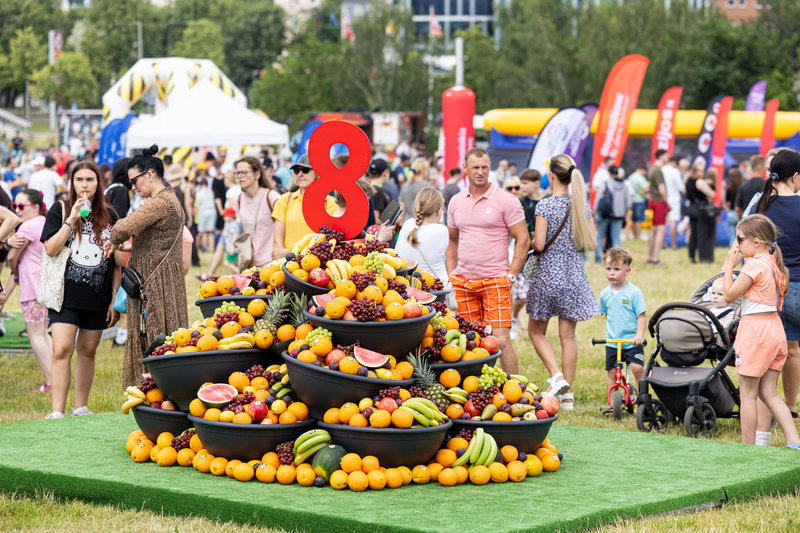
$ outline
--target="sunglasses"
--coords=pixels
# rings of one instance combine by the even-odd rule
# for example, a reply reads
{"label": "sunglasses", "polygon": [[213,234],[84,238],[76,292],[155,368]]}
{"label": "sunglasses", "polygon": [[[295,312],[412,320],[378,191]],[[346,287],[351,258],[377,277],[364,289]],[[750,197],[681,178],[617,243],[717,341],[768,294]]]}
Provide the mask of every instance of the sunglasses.
{"label": "sunglasses", "polygon": [[737,244],[740,245],[744,240],[748,240],[748,238],[737,235],[736,238]]}
{"label": "sunglasses", "polygon": [[11,204],[12,210],[21,210],[23,209],[27,206],[34,206],[37,204],[29,203],[13,203]]}
{"label": "sunglasses", "polygon": [[516,191],[520,190],[520,186],[510,186],[505,188],[506,191]]}
{"label": "sunglasses", "polygon": [[144,176],[148,171],[145,171],[140,174],[134,177],[129,179],[130,182],[132,186],[135,186],[137,180]]}
{"label": "sunglasses", "polygon": [[294,170],[294,174],[298,175],[301,174],[310,173],[312,169],[302,168],[299,167]]}

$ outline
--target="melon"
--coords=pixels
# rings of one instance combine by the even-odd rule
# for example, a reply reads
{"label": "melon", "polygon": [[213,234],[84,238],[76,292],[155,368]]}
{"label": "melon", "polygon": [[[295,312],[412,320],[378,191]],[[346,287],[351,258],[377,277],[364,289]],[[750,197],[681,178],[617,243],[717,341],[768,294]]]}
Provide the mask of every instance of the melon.
{"label": "melon", "polygon": [[238,390],[230,384],[224,383],[215,383],[203,387],[198,391],[197,396],[206,406],[220,408],[225,406],[231,402],[238,394]]}
{"label": "melon", "polygon": [[436,296],[430,293],[423,290],[408,286],[404,289],[406,289],[406,295],[409,297],[414,297],[419,303],[423,304],[428,304],[432,303],[436,300]]}
{"label": "melon", "polygon": [[251,276],[247,275],[237,274],[233,274],[230,276],[234,282],[235,286],[242,290],[248,286],[252,280]]}
{"label": "melon", "polygon": [[312,300],[315,306],[324,308],[328,303],[336,298],[336,294],[330,293],[326,293],[322,294],[313,296]]}
{"label": "melon", "polygon": [[389,356],[357,346],[355,346],[353,352],[354,357],[361,365],[370,369],[382,368],[389,360]]}
{"label": "melon", "polygon": [[341,459],[348,453],[345,449],[338,445],[331,444],[323,448],[316,453],[312,462],[312,468],[317,476],[321,476],[328,482],[331,474],[337,470],[341,469]]}
{"label": "melon", "polygon": [[412,272],[414,268],[415,269],[418,264],[418,262],[412,259],[406,259],[406,267],[403,268],[406,269],[410,269]]}

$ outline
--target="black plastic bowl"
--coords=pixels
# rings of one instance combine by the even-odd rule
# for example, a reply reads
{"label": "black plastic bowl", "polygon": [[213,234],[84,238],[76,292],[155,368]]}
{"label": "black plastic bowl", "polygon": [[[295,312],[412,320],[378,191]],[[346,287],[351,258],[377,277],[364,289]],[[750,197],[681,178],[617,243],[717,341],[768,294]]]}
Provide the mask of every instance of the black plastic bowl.
{"label": "black plastic bowl", "polygon": [[160,409],[156,409],[142,405],[134,406],[132,410],[136,422],[138,426],[151,441],[155,443],[159,435],[164,432],[169,432],[176,436],[180,435],[183,431],[192,427],[192,423],[188,419],[188,413],[181,411],[173,411]]}
{"label": "black plastic bowl", "polygon": [[281,266],[282,271],[284,272],[285,278],[284,284],[289,291],[299,293],[303,293],[307,295],[309,299],[317,295],[324,294],[330,291],[330,289],[326,287],[320,287],[301,280],[297,278],[285,269],[285,262]]}
{"label": "black plastic bowl", "polygon": [[180,353],[149,357],[141,360],[151,374],[154,381],[164,394],[175,402],[180,410],[188,411],[190,402],[196,397],[199,386],[206,382],[227,382],[231,372],[244,371],[254,365],[260,364],[265,367],[271,364],[280,362],[280,357],[260,348],[247,349],[225,350]]}
{"label": "black plastic bowl", "polygon": [[333,407],[339,407],[347,402],[356,402],[365,397],[371,398],[383,389],[396,386],[407,388],[413,384],[413,380],[385,380],[348,374],[338,371],[331,370],[300,361],[284,353],[283,358],[286,362],[289,378],[298,398],[308,406],[312,417],[316,418],[321,420],[326,410]]}
{"label": "black plastic bowl", "polygon": [[407,258],[406,262],[414,263],[410,266],[405,267],[407,268],[396,269],[396,275],[403,276],[407,276],[413,273],[417,269],[418,263],[413,260],[408,260]]}
{"label": "black plastic bowl", "polygon": [[315,327],[324,327],[332,333],[332,341],[334,345],[338,344],[345,346],[358,342],[364,348],[386,354],[390,354],[399,359],[415,349],[424,336],[428,323],[435,314],[429,310],[427,314],[410,319],[362,322],[358,321],[335,320],[316,316],[304,310],[304,316]]}
{"label": "black plastic bowl", "polygon": [[471,376],[480,376],[483,365],[486,364],[490,366],[494,366],[500,357],[502,352],[498,350],[498,352],[487,357],[465,361],[460,361],[448,363],[447,362],[431,364],[429,366],[433,372],[439,375],[446,370],[452,368],[457,370],[462,377]]}
{"label": "black plastic bowl", "polygon": [[557,415],[546,419],[511,421],[493,421],[453,419],[453,434],[463,428],[474,431],[477,427],[481,427],[494,438],[500,448],[506,445],[513,445],[520,451],[527,453],[534,453],[547,436],[553,423],[558,419]]}
{"label": "black plastic bowl", "polygon": [[197,434],[205,449],[215,456],[224,457],[229,460],[236,459],[247,461],[255,459],[261,459],[264,454],[270,451],[274,451],[277,445],[287,441],[294,440],[304,432],[313,428],[317,420],[311,419],[291,424],[238,424],[213,421],[188,415],[188,419],[195,427]]}
{"label": "black plastic bowl", "polygon": [[447,296],[451,291],[451,289],[445,289],[447,290],[437,291],[429,291],[432,295],[436,296],[436,300],[433,302],[445,303],[446,301]]}
{"label": "black plastic bowl", "polygon": [[406,466],[410,468],[420,464],[427,464],[432,459],[443,444],[447,430],[454,425],[448,420],[445,424],[434,427],[399,429],[401,428],[384,428],[356,427],[338,424],[330,424],[318,421],[318,426],[328,431],[332,438],[333,443],[343,446],[348,452],[356,453],[361,456],[372,455],[377,457],[381,465],[387,467]]}
{"label": "black plastic bowl", "polygon": [[199,307],[204,318],[212,317],[215,309],[225,302],[232,302],[246,310],[249,303],[256,299],[261,299],[266,301],[270,299],[273,295],[224,295],[226,296],[221,296],[199,299],[195,301],[195,305]]}

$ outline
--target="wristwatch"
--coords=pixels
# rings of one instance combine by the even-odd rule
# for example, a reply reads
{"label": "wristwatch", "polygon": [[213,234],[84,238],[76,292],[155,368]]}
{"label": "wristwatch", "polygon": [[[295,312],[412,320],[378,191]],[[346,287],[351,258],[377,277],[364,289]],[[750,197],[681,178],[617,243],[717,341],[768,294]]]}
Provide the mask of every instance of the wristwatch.
{"label": "wristwatch", "polygon": [[512,284],[516,282],[517,276],[513,274],[509,273],[507,276],[511,282]]}

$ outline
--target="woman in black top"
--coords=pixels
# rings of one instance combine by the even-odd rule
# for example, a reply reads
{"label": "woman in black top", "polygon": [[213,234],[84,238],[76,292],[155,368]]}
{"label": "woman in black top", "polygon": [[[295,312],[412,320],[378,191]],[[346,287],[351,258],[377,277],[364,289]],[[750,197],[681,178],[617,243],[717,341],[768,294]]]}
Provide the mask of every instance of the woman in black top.
{"label": "woman in black top", "polygon": [[690,262],[696,262],[695,251],[699,253],[699,261],[712,263],[714,259],[714,249],[716,229],[716,206],[710,202],[714,199],[715,191],[707,182],[716,178],[716,172],[713,168],[708,171],[707,181],[703,179],[705,168],[704,163],[695,163],[690,172],[686,185],[686,195],[689,205],[687,211],[690,222],[690,234],[688,248]]}

